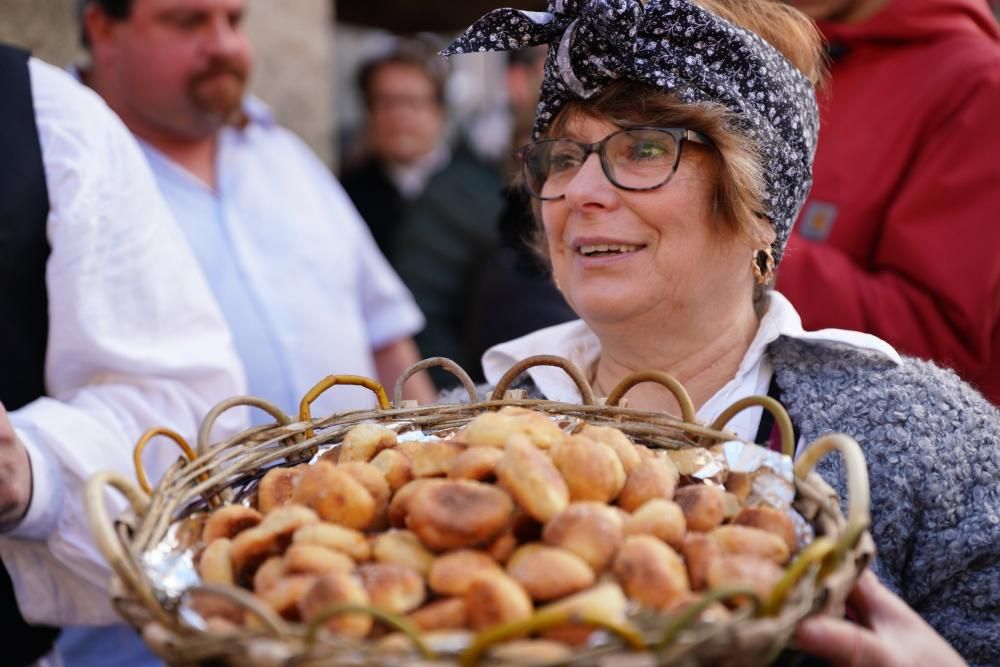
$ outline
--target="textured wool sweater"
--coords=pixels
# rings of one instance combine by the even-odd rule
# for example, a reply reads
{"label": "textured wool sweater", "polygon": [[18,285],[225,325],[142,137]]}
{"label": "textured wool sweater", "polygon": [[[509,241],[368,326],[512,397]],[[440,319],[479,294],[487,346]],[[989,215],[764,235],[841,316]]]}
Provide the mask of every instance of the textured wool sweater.
{"label": "textured wool sweater", "polygon": [[[879,552],[871,566],[882,582],[896,592],[973,665],[1000,666],[1000,411],[951,371],[907,356],[899,367],[882,354],[845,345],[780,337],[768,347],[783,402],[805,443],[831,432],[843,432],[857,440],[865,452],[871,489],[871,531]],[[817,466],[817,472],[836,489],[846,508],[845,469],[839,457],[831,454]],[[537,398],[545,398],[530,380],[515,385]],[[445,397],[453,402],[468,399],[457,390]]]}

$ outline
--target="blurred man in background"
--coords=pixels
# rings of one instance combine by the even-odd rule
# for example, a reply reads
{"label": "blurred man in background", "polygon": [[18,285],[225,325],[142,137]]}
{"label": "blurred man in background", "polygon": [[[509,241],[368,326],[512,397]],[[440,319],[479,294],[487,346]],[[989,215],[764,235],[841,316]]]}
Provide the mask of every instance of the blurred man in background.
{"label": "blurred man in background", "polygon": [[[368,155],[360,165],[345,169],[340,179],[389,259],[427,317],[427,327],[415,337],[423,356],[446,356],[468,369],[478,366],[478,358],[468,356],[466,343],[468,315],[480,261],[496,245],[497,231],[494,222],[502,206],[500,174],[476,159],[461,146],[452,149],[445,139],[445,77],[447,72],[445,60],[419,43],[402,40],[394,49],[362,65],[358,78],[367,113],[366,128]],[[432,377],[443,388],[456,382],[451,375],[434,368]]]}
{"label": "blurred man in background", "polygon": [[807,329],[835,327],[868,331],[886,340],[902,352],[930,359],[953,369],[1000,405],[1000,163],[995,156],[1000,138],[1000,32],[985,0],[790,0],[816,20],[829,42],[831,78],[821,98],[821,128],[812,191],[800,215],[777,277],[777,288],[795,304]]}

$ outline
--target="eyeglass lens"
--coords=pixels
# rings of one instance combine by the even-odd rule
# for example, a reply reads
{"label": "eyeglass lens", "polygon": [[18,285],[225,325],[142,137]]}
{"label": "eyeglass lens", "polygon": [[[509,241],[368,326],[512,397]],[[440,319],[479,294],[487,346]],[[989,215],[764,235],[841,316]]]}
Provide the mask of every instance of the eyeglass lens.
{"label": "eyeglass lens", "polygon": [[[624,189],[649,189],[662,185],[672,176],[677,160],[678,142],[670,132],[653,129],[635,129],[617,132],[602,140],[603,150],[601,157],[604,171],[613,184]],[[565,139],[540,141],[525,149],[525,174],[528,187],[534,195],[544,199],[555,199],[564,195],[569,184],[579,171],[591,151],[589,146]]]}

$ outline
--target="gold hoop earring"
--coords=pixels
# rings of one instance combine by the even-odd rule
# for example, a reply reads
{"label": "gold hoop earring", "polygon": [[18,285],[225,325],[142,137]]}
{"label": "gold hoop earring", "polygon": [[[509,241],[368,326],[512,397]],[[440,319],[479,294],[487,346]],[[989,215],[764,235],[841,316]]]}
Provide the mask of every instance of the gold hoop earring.
{"label": "gold hoop earring", "polygon": [[775,265],[773,255],[770,247],[753,252],[752,263],[752,272],[757,283],[763,285],[769,283],[773,277],[774,265]]}

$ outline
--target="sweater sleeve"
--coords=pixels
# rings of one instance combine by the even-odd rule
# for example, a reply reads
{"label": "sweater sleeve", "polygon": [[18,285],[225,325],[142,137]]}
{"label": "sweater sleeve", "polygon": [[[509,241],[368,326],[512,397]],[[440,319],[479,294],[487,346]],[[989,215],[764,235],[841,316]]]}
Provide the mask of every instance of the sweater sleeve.
{"label": "sweater sleeve", "polygon": [[996,224],[1000,203],[1000,163],[993,154],[1000,143],[1000,124],[996,120],[996,110],[1000,108],[1000,73],[985,73],[978,84],[953,106],[957,111],[926,139],[880,227],[879,235],[865,267],[838,248],[794,234],[779,268],[777,288],[791,298],[808,328],[836,327],[868,331],[890,342],[902,352],[948,365],[974,384],[989,369],[993,329],[997,326],[1000,288],[1000,225]]}

